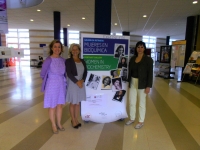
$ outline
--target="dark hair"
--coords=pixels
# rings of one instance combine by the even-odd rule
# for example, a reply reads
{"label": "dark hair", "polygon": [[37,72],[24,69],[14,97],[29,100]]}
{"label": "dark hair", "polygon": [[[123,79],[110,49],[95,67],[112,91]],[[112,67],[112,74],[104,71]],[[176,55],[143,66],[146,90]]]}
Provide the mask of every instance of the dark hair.
{"label": "dark hair", "polygon": [[107,77],[109,80],[108,86],[109,84],[110,86],[111,80],[112,79],[108,76],[106,76],[102,81],[103,85],[104,83],[104,81]]}
{"label": "dark hair", "polygon": [[122,96],[126,95],[125,94],[125,90],[121,90],[120,91],[118,91],[117,90],[116,95],[119,95],[120,92],[121,91],[122,91],[121,97]]}
{"label": "dark hair", "polygon": [[144,42],[140,41],[138,42],[137,43],[135,49],[135,55],[138,56],[137,47],[141,45],[142,46],[144,47],[144,54],[146,54],[146,46]]}
{"label": "dark hair", "polygon": [[121,80],[118,78],[113,78],[112,81],[113,85],[117,80],[120,82],[121,85]]}
{"label": "dark hair", "polygon": [[124,59],[125,60],[124,64],[125,62],[126,64],[126,57],[121,57],[120,63],[122,63],[122,59]]}
{"label": "dark hair", "polygon": [[123,48],[123,53],[124,51],[124,47],[121,45],[119,45],[116,50],[116,52],[119,52],[119,49],[122,48]]}
{"label": "dark hair", "polygon": [[61,55],[61,54],[63,51],[63,46],[61,42],[59,41],[61,40],[54,39],[49,45],[49,55],[51,56],[53,54],[53,50],[52,49],[55,43],[59,43],[61,47],[61,51],[59,55]]}
{"label": "dark hair", "polygon": [[117,70],[111,70],[111,74],[114,78],[114,72],[116,72],[117,73],[117,77],[118,76]]}

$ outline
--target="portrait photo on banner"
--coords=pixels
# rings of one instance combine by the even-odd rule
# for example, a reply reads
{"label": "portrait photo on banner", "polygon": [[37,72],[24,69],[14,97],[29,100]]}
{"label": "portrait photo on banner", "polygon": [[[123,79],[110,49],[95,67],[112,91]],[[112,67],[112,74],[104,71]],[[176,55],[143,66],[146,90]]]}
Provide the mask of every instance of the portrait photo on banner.
{"label": "portrait photo on banner", "polygon": [[112,90],[113,92],[116,91],[122,90],[122,82],[121,77],[117,78],[113,78],[112,81]]}
{"label": "portrait photo on banner", "polygon": [[114,69],[116,70],[111,70],[110,73],[112,77],[112,78],[116,78],[120,77],[120,69]]}
{"label": "portrait photo on banner", "polygon": [[127,68],[123,67],[122,68],[121,73],[120,77],[121,76],[123,82],[126,82],[127,80],[128,71]]}
{"label": "portrait photo on banner", "polygon": [[124,96],[126,92],[125,90],[119,90],[121,91],[116,91],[116,92],[113,98],[114,101],[122,102]]}
{"label": "portrait photo on banner", "polygon": [[120,56],[124,56],[125,54],[125,44],[123,44],[115,43],[114,50],[114,56],[115,58],[119,58]]}
{"label": "portrait photo on banner", "polygon": [[97,88],[99,84],[100,80],[100,76],[94,74],[90,74],[89,78],[86,84],[86,87],[96,90],[97,90]]}
{"label": "portrait photo on banner", "polygon": [[119,58],[118,64],[118,68],[122,68],[123,67],[127,68],[127,58],[122,56]]}
{"label": "portrait photo on banner", "polygon": [[111,76],[102,76],[102,82],[101,89],[104,90],[111,90],[111,84],[112,86],[111,81]]}

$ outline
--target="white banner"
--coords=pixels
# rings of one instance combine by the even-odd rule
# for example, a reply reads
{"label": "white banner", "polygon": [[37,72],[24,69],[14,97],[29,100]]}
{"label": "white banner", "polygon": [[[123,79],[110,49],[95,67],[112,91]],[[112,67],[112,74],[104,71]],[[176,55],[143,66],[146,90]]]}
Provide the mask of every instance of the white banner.
{"label": "white banner", "polygon": [[81,115],[83,120],[87,121],[91,121],[99,123],[104,123],[113,122],[123,118],[127,118],[126,106],[128,85],[126,81],[127,79],[127,66],[129,58],[129,36],[116,36],[93,34],[81,34],[81,44],[82,56],[87,64],[88,74],[85,82],[86,88],[87,101],[81,101]]}

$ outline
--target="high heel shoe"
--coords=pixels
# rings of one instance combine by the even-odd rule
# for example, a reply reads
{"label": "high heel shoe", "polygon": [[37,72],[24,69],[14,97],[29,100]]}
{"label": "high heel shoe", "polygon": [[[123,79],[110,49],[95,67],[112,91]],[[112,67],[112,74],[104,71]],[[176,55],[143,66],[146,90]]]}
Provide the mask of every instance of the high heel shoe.
{"label": "high heel shoe", "polygon": [[78,123],[78,126],[81,127],[83,125],[80,123]]}
{"label": "high heel shoe", "polygon": [[77,125],[73,126],[72,119],[71,121],[72,127],[76,129],[78,129],[79,126]]}

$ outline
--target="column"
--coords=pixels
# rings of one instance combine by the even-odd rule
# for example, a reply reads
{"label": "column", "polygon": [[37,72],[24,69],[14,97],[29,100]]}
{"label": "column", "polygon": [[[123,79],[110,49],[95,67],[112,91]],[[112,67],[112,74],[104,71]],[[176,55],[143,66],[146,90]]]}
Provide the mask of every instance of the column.
{"label": "column", "polygon": [[54,39],[56,39],[60,40],[60,35],[61,25],[60,12],[56,11],[53,12],[54,22]]}
{"label": "column", "polygon": [[170,36],[167,36],[166,39],[166,45],[169,45],[170,41]]}
{"label": "column", "polygon": [[63,33],[64,41],[63,45],[64,43],[64,46],[68,46],[68,29],[67,28],[63,28]]}
{"label": "column", "polygon": [[130,32],[124,31],[122,33],[123,36],[130,36]]}
{"label": "column", "polygon": [[111,29],[111,12],[112,0],[95,0],[95,18],[94,27],[95,25],[94,30],[95,30],[94,33],[97,34],[106,34],[110,35]]}

